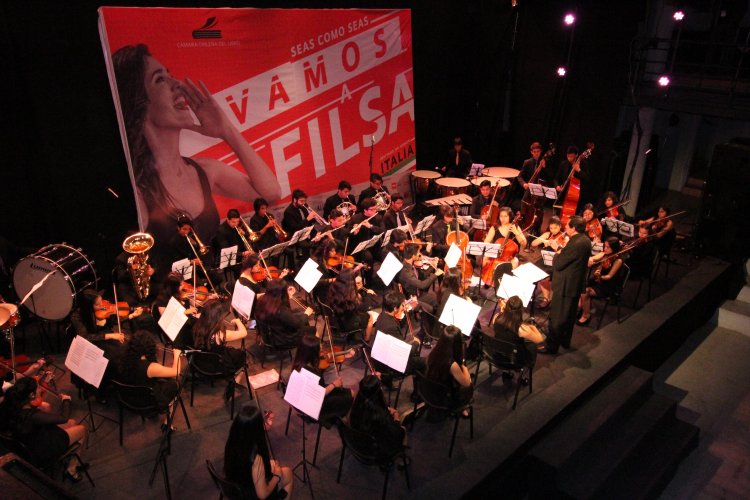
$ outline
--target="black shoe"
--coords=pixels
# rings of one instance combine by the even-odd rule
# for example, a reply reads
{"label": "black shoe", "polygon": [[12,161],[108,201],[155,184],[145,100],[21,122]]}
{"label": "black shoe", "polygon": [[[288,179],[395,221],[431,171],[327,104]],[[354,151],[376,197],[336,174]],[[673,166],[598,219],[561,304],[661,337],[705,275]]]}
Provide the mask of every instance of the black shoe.
{"label": "black shoe", "polygon": [[558,352],[558,347],[553,347],[548,344],[537,347],[537,353],[542,354],[556,355]]}

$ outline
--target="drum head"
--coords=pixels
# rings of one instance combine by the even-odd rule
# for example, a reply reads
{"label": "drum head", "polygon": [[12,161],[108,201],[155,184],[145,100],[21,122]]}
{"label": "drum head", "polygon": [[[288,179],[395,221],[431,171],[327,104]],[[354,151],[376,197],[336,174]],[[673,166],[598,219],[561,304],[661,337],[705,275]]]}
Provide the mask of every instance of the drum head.
{"label": "drum head", "polygon": [[52,321],[62,320],[69,315],[73,308],[76,295],[81,291],[91,286],[96,286],[97,278],[92,262],[79,250],[64,244],[46,246],[34,254],[22,259],[16,264],[13,274],[13,283],[17,296],[22,300],[35,286],[40,285],[23,305],[38,317]]}
{"label": "drum head", "polygon": [[413,177],[425,179],[436,179],[442,177],[442,174],[434,171],[426,170],[416,170],[411,173]]}
{"label": "drum head", "polygon": [[[10,319],[11,315],[10,311],[4,308],[0,308],[0,330],[3,329],[6,323]],[[0,306],[4,305],[5,304],[0,304]]]}
{"label": "drum head", "polygon": [[512,167],[493,166],[484,169],[482,173],[486,176],[501,178],[514,178],[518,176],[520,172],[518,169],[510,168]]}
{"label": "drum head", "polygon": [[478,187],[482,182],[486,180],[490,181],[492,188],[495,188],[499,184],[501,189],[509,185],[510,185],[510,181],[504,178],[486,176],[482,176],[471,180],[471,183]]}
{"label": "drum head", "polygon": [[464,179],[458,178],[449,177],[445,178],[440,178],[435,181],[438,185],[442,186],[458,188],[464,187],[468,187],[470,184],[470,182]]}

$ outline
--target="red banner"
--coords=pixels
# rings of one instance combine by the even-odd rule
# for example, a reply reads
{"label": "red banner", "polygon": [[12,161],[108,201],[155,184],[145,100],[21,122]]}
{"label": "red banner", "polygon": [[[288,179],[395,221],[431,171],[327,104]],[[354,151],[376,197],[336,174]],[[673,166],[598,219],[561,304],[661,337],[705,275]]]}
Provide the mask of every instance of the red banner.
{"label": "red banner", "polygon": [[138,206],[139,226],[158,238],[172,236],[176,213],[185,213],[193,219],[199,235],[209,236],[230,207],[250,212],[254,198],[264,197],[277,212],[290,201],[293,189],[304,189],[312,206],[319,209],[324,198],[333,193],[342,179],[351,182],[355,194],[368,185],[372,147],[372,171],[384,175],[386,187],[410,197],[408,172],[415,166],[413,72],[412,66],[410,10],[181,9],[101,7],[100,30],[123,141]]}

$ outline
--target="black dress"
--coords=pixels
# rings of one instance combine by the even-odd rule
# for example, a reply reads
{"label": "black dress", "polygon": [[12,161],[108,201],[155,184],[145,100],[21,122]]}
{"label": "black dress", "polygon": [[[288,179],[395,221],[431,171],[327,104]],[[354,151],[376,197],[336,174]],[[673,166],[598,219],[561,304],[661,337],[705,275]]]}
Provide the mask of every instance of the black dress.
{"label": "black dress", "polygon": [[535,364],[537,353],[536,345],[534,343],[524,339],[515,332],[497,323],[494,326],[494,334],[495,338],[508,342],[515,345],[518,353],[522,356],[521,362],[529,366],[534,366]]}
{"label": "black dress", "polygon": [[156,404],[160,411],[166,411],[168,406],[178,393],[178,386],[175,378],[152,378],[148,377],[147,372],[148,368],[152,361],[141,359],[136,365],[122,374],[123,382],[134,385],[152,387]]}
{"label": "black dress", "polygon": [[[353,399],[350,388],[342,387],[334,387],[330,393],[325,396],[318,420],[324,427],[329,428],[335,423],[338,418],[342,418],[348,414],[353,404]],[[305,369],[320,376],[320,385],[325,388],[328,384],[325,380],[325,375],[321,370],[305,365]]]}
{"label": "black dress", "polygon": [[[49,469],[54,463],[59,458],[66,452],[70,445],[69,437],[66,431],[58,426],[67,422],[68,418],[64,415],[60,416],[43,412],[35,408],[23,408],[12,428],[13,436],[27,447],[36,465],[41,468]],[[67,400],[62,408],[69,413],[70,404]]]}
{"label": "black dress", "polygon": [[371,436],[375,439],[378,445],[379,458],[385,458],[390,457],[402,450],[405,433],[405,429],[396,421],[392,417],[388,410],[379,408],[375,410],[380,413],[376,418],[370,417],[368,425],[359,417],[360,411],[353,407],[350,417],[350,425],[353,429]]}

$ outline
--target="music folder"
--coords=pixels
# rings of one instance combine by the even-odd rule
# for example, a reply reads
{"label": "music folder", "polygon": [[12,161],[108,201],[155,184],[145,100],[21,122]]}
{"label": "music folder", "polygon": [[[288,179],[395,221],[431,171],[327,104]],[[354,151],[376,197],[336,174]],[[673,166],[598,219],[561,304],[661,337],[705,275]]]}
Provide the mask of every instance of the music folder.
{"label": "music folder", "polygon": [[318,420],[320,412],[325,396],[325,388],[320,385],[320,377],[302,367],[299,371],[292,369],[287,385],[286,391],[283,399],[296,409],[313,419]]}

